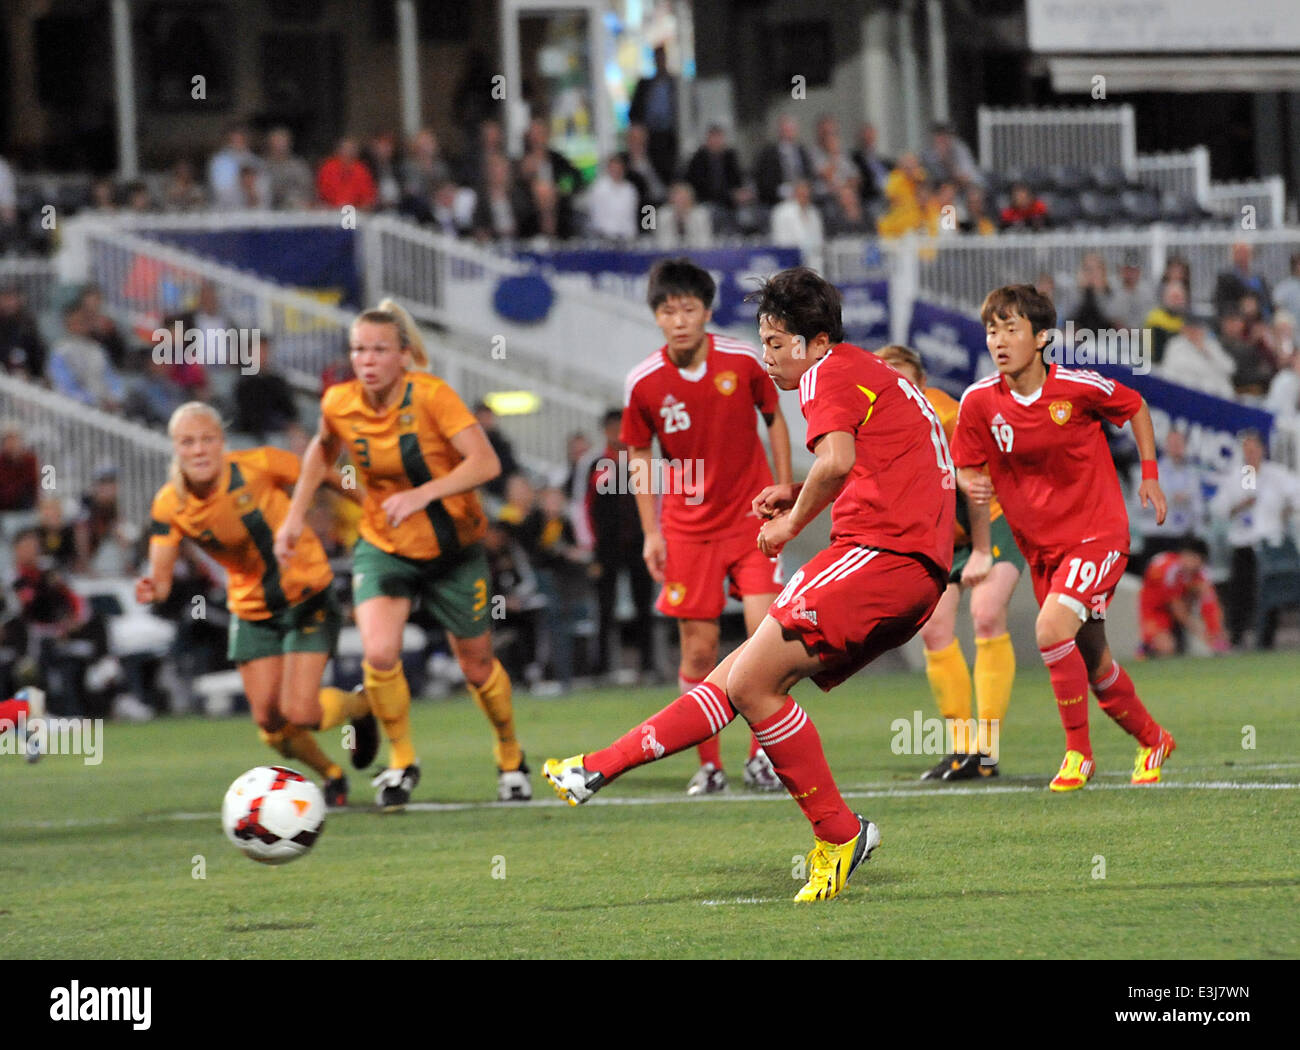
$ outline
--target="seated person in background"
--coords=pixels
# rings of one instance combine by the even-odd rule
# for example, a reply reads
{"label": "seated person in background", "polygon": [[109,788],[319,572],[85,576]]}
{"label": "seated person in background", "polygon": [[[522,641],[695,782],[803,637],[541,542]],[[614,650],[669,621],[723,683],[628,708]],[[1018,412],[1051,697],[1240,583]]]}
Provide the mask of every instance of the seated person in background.
{"label": "seated person in background", "polygon": [[32,380],[39,380],[44,377],[47,357],[47,348],[36,319],[27,305],[26,295],[18,283],[7,283],[0,287],[0,370]]}
{"label": "seated person in background", "polygon": [[78,548],[77,531],[73,524],[65,521],[63,500],[56,495],[48,494],[40,500],[38,507],[38,523],[34,528],[38,536],[42,556],[50,559],[55,567],[66,572],[77,572],[79,564],[84,561]]}
{"label": "seated person in background", "polygon": [[269,435],[281,434],[299,421],[299,412],[294,400],[292,389],[284,375],[272,366],[272,339],[267,333],[261,333],[259,343],[258,369],[250,374],[240,374],[233,391],[234,417],[231,430],[253,436],[260,445],[266,443]]}
{"label": "seated person in background", "polygon": [[709,248],[712,242],[712,220],[707,208],[697,204],[690,183],[678,182],[673,184],[669,191],[668,204],[657,209],[654,238],[657,248],[667,251],[685,248]]}
{"label": "seated person in background", "polygon": [[969,185],[964,194],[965,214],[958,225],[962,232],[989,235],[996,233],[999,226],[988,213],[987,200],[983,189],[976,185]]}
{"label": "seated person in background", "polygon": [[80,567],[82,572],[110,576],[131,572],[134,567],[133,547],[140,531],[134,522],[124,520],[120,514],[117,469],[111,463],[103,463],[94,470],[91,488],[81,497],[81,515],[76,524],[79,551],[85,558]]}
{"label": "seated person in background", "polygon": [[888,203],[888,210],[881,215],[877,224],[878,234],[883,237],[898,237],[917,230],[923,224],[924,218],[919,201],[920,190],[926,184],[926,173],[915,154],[909,152],[899,158],[898,165],[890,174],[885,184],[884,195]]}
{"label": "seated person in background", "polygon": [[828,237],[869,235],[874,232],[874,224],[863,203],[856,184],[845,184],[839,186],[834,195],[825,205],[825,232]]}
{"label": "seated person in background", "polygon": [[1001,224],[1004,229],[1016,228],[1040,230],[1047,227],[1049,219],[1047,205],[1034,195],[1027,183],[1017,182],[1012,185],[1010,193],[1010,203],[1001,212]]}
{"label": "seated person in background", "polygon": [[1144,574],[1139,603],[1141,631],[1140,654],[1150,658],[1186,653],[1188,635],[1199,638],[1217,652],[1227,651],[1229,647],[1223,624],[1223,617],[1214,587],[1205,570],[1209,550],[1203,540],[1189,536],[1182,538],[1177,549],[1163,552],[1151,560]]}
{"label": "seated person in background", "polygon": [[1181,331],[1188,313],[1189,297],[1187,284],[1176,278],[1170,278],[1161,283],[1159,304],[1146,315],[1142,326],[1151,330],[1152,349],[1155,364],[1161,363],[1169,340]]}
{"label": "seated person in background", "polygon": [[1235,242],[1231,247],[1231,268],[1218,274],[1213,297],[1216,311],[1220,316],[1238,309],[1243,295],[1254,294],[1259,300],[1261,313],[1265,319],[1271,319],[1273,304],[1269,284],[1262,274],[1252,269],[1253,250],[1249,242]]}
{"label": "seated person in background", "polygon": [[78,300],[64,310],[65,336],[54,345],[48,364],[48,374],[55,391],[82,404],[115,413],[123,406],[126,390],[123,378],[113,367],[104,348],[93,336],[91,319]]}
{"label": "seated person in background", "polygon": [[1186,537],[1203,531],[1205,524],[1205,506],[1201,483],[1201,471],[1188,455],[1184,431],[1171,428],[1165,438],[1163,452],[1157,460],[1161,486],[1166,495],[1167,513],[1165,521],[1158,525],[1152,517],[1146,516],[1133,519],[1143,538],[1141,556],[1130,557],[1130,572],[1141,572],[1154,556],[1166,551],[1178,549]]}
{"label": "seated person in background", "polygon": [[39,487],[38,466],[35,453],[23,443],[22,427],[18,422],[8,421],[0,429],[0,513],[33,509],[36,505]]}
{"label": "seated person in background", "polygon": [[1300,414],[1300,353],[1291,353],[1289,366],[1277,373],[1271,381],[1263,407],[1274,414],[1280,420],[1294,421]]}
{"label": "seated person in background", "polygon": [[1220,319],[1220,338],[1223,348],[1232,359],[1235,365],[1232,382],[1236,394],[1240,396],[1262,397],[1266,392],[1274,371],[1270,358],[1256,346],[1251,344],[1246,337],[1246,319],[1238,312],[1224,314]]}
{"label": "seated person in background", "polygon": [[1158,371],[1164,377],[1183,386],[1230,400],[1234,397],[1233,376],[1236,370],[1236,363],[1213,335],[1209,322],[1202,318],[1187,317],[1180,332],[1167,341]]}
{"label": "seated person in background", "polygon": [[514,683],[529,680],[525,669],[533,660],[537,647],[539,609],[546,603],[539,591],[537,577],[522,547],[515,541],[509,528],[498,522],[489,522],[483,541],[491,576],[491,593],[494,610],[498,599],[502,599],[504,607],[504,627],[494,629],[494,651]]}

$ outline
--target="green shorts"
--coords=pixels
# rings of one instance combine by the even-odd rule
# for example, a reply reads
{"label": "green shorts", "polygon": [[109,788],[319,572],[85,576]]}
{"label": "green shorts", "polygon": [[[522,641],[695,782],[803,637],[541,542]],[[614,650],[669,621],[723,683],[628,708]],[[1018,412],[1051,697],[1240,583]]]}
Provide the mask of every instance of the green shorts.
{"label": "green shorts", "polygon": [[341,609],[332,591],[328,589],[265,620],[254,621],[232,616],[229,629],[228,658],[238,664],[262,658],[297,652],[333,653],[342,623]]}
{"label": "green shorts", "polygon": [[[991,542],[994,564],[1005,562],[1013,565],[1022,573],[1026,570],[1027,564],[1017,545],[1004,515],[991,522]],[[955,549],[953,568],[949,576],[949,583],[960,583],[962,572],[973,549],[970,545]]]}
{"label": "green shorts", "polygon": [[359,538],[354,548],[352,581],[354,606],[359,606],[368,599],[383,596],[418,600],[456,638],[472,638],[480,636],[490,628],[489,601],[490,572],[483,546],[476,542],[450,556],[426,560],[412,559],[384,552],[363,538]]}

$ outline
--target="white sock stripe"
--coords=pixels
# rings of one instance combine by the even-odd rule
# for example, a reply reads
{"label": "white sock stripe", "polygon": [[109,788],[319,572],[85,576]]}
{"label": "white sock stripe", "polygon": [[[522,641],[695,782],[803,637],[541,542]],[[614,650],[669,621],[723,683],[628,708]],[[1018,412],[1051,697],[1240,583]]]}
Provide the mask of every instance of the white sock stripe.
{"label": "white sock stripe", "polygon": [[705,685],[701,685],[690,693],[710,716],[710,721],[715,724],[715,732],[726,726],[731,720],[725,704],[714,694],[713,689]]}
{"label": "white sock stripe", "polygon": [[1105,690],[1115,683],[1120,673],[1120,666],[1117,662],[1113,662],[1112,671],[1102,679],[1093,683],[1093,687],[1098,691]]}
{"label": "white sock stripe", "polygon": [[764,737],[781,733],[803,714],[801,707],[796,702],[791,710],[777,722],[756,734],[761,743]]}
{"label": "white sock stripe", "polygon": [[1050,666],[1064,658],[1075,648],[1075,642],[1072,639],[1050,650],[1042,650],[1042,656],[1044,663]]}
{"label": "white sock stripe", "polygon": [[759,742],[766,748],[780,743],[792,737],[801,731],[807,724],[807,716],[800,708],[798,721],[779,735],[773,735],[769,732],[759,736]]}
{"label": "white sock stripe", "polygon": [[688,695],[694,699],[701,709],[710,725],[713,734],[719,732],[721,728],[718,723],[716,714],[711,708],[704,697],[694,691]]}

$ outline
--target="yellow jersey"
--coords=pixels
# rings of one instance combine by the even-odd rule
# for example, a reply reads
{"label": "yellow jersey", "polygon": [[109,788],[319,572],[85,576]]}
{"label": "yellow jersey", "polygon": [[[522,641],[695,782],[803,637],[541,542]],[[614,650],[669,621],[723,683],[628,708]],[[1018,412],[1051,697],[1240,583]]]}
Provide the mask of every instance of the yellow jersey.
{"label": "yellow jersey", "polygon": [[[937,413],[950,447],[952,444],[960,406],[958,402],[943,390],[935,387],[927,387],[923,392]],[[970,545],[971,541],[967,527],[962,521],[969,521],[963,501],[959,501],[957,520],[955,526],[954,546],[958,548]],[[995,498],[989,503],[990,522],[997,520],[1003,514],[1000,505]]]}
{"label": "yellow jersey", "polygon": [[403,392],[391,409],[375,410],[365,400],[359,379],[329,387],[322,399],[322,416],[331,433],[346,447],[366,492],[359,530],[361,537],[385,552],[413,559],[427,560],[456,551],[483,538],[488,523],[474,489],[431,502],[423,511],[409,516],[398,527],[391,526],[381,506],[390,495],[416,487],[446,475],[464,460],[450,439],[478,422],[455,391],[442,379],[423,372],[408,372],[398,381]]}
{"label": "yellow jersey", "polygon": [[333,575],[321,544],[311,528],[304,528],[290,564],[282,570],[273,553],[274,535],[286,517],[290,500],[284,488],[298,481],[300,463],[293,453],[270,447],[226,453],[223,469],[211,494],[203,499],[192,494],[182,497],[170,483],[159,489],[151,508],[150,542],[177,547],[184,537],[192,539],[228,571],[227,604],[233,616],[254,621],[268,618],[329,588]]}

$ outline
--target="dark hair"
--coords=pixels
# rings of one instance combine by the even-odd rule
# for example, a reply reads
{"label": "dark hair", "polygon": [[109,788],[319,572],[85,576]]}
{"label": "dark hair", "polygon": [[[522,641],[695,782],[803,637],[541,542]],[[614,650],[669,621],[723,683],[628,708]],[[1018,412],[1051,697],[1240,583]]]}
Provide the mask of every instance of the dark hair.
{"label": "dark hair", "polygon": [[1190,552],[1198,554],[1204,560],[1209,560],[1209,548],[1205,541],[1198,537],[1189,534],[1181,537],[1178,542],[1177,550],[1181,552]]}
{"label": "dark hair", "polygon": [[757,302],[756,316],[759,321],[764,317],[781,324],[790,334],[800,336],[809,344],[824,331],[833,345],[843,341],[843,328],[841,312],[841,297],[837,288],[810,268],[799,266],[782,271],[769,278],[756,290],[746,295],[745,302]]}
{"label": "dark hair", "polygon": [[623,415],[623,410],[616,408],[610,408],[604,414],[602,421],[602,427],[608,426],[612,423],[621,423]]}
{"label": "dark hair", "polygon": [[707,310],[711,308],[716,294],[716,284],[709,272],[684,257],[660,260],[653,266],[648,276],[647,302],[651,309],[655,310],[670,297],[680,296],[698,298]]}
{"label": "dark hair", "polygon": [[980,320],[986,326],[996,319],[1005,320],[1014,314],[1029,320],[1034,335],[1056,327],[1056,309],[1051,299],[1029,284],[1015,284],[1001,287],[989,292],[980,309]]}

